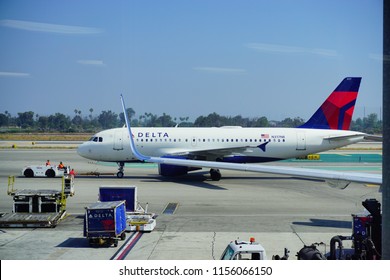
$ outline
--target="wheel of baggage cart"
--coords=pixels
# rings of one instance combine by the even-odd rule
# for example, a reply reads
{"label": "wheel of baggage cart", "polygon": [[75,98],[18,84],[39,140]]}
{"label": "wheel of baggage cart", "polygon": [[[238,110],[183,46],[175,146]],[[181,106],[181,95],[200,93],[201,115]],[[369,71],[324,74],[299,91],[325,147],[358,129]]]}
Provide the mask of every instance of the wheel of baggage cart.
{"label": "wheel of baggage cart", "polygon": [[55,176],[55,171],[52,169],[48,169],[45,174],[47,177],[54,178]]}
{"label": "wheel of baggage cart", "polygon": [[123,232],[120,237],[122,239],[120,240],[125,240],[126,238],[126,234],[127,233]]}
{"label": "wheel of baggage cart", "polygon": [[24,176],[27,177],[34,177],[34,173],[32,169],[28,168],[30,169],[26,169],[24,172]]}

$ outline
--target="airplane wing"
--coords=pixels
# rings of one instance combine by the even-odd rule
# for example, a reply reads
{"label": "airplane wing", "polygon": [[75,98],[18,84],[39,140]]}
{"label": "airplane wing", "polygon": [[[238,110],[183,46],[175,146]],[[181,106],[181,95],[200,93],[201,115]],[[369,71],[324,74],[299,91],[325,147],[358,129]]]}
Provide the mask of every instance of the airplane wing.
{"label": "airplane wing", "polygon": [[191,159],[194,158],[214,158],[225,157],[229,155],[240,155],[244,153],[247,153],[256,148],[261,148],[260,145],[258,146],[248,146],[232,147],[228,148],[212,149],[205,149],[186,151],[178,151],[172,150],[167,153],[170,156],[185,156]]}
{"label": "airplane wing", "polygon": [[[196,160],[190,160],[186,159],[154,157],[146,156],[138,152],[134,143],[133,137],[130,137],[130,147],[134,155],[141,161],[154,163],[193,167],[220,169],[255,172],[278,174],[307,178],[322,179],[328,181],[332,187],[344,188],[348,186],[350,182],[353,182],[382,185],[382,176],[378,174],[357,173],[349,172],[351,173],[322,170],[316,170],[305,168],[300,168],[264,165],[256,164],[242,164],[223,162]],[[132,135],[130,124],[126,111],[125,103],[122,94],[121,96],[122,106],[129,135]]]}

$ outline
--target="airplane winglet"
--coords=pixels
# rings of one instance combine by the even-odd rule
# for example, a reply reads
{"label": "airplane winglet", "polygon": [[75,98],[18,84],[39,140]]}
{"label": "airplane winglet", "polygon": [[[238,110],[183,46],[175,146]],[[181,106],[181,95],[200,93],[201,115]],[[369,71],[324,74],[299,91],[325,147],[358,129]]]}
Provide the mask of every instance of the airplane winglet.
{"label": "airplane winglet", "polygon": [[138,160],[142,161],[146,161],[150,160],[150,157],[145,156],[139,152],[138,151],[135,146],[133,136],[131,129],[130,123],[126,110],[125,102],[122,94],[120,95],[122,106],[123,111],[126,124],[129,135],[130,143],[130,148],[133,154]]}

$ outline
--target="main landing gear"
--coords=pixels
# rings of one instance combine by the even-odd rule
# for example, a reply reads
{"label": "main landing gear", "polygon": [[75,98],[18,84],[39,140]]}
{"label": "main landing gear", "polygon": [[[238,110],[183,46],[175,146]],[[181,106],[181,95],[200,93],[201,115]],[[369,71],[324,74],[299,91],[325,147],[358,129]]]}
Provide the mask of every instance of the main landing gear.
{"label": "main landing gear", "polygon": [[221,178],[221,174],[219,169],[210,169],[210,175],[212,180],[215,181],[219,181]]}
{"label": "main landing gear", "polygon": [[119,167],[118,169],[117,176],[119,178],[123,178],[124,174],[124,167],[125,163],[123,162],[119,162],[117,163]]}
{"label": "main landing gear", "polygon": [[[210,176],[213,181],[219,181],[221,178],[221,173],[219,169],[210,169]],[[119,178],[123,178],[124,176],[124,167],[125,163],[123,162],[117,162],[119,169],[118,167],[117,177]]]}

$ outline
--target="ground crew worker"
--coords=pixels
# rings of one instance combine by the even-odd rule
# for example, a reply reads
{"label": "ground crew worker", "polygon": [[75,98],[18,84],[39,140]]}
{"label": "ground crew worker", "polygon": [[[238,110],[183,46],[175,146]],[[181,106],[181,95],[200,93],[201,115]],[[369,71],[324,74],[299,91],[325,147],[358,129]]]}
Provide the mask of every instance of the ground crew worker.
{"label": "ground crew worker", "polygon": [[47,160],[46,162],[46,166],[50,166],[51,164],[50,165],[50,160]]}
{"label": "ground crew worker", "polygon": [[69,173],[73,178],[76,174],[75,169],[74,171],[73,167]]}
{"label": "ground crew worker", "polygon": [[58,166],[58,169],[65,169],[65,167],[62,162],[62,160]]}

